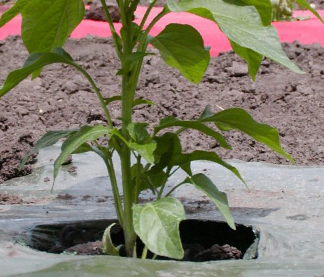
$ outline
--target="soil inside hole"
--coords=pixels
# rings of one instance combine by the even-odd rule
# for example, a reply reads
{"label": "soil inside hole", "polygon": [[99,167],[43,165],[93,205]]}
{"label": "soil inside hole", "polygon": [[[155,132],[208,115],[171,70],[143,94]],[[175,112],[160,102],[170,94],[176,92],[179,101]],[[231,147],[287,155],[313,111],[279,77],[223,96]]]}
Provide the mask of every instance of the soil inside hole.
{"label": "soil inside hole", "polygon": [[[237,224],[235,232],[226,223],[213,221],[190,220],[186,220],[180,223],[180,233],[185,254],[182,260],[197,262],[217,260],[240,259],[256,259],[258,255],[257,248],[259,237],[259,233],[252,226],[248,226]],[[39,225],[34,227],[30,232],[26,241],[27,245],[40,251],[45,251],[51,253],[71,253],[79,255],[102,255],[102,244],[101,240],[105,228],[116,221],[112,220],[97,220],[95,221],[82,221],[48,225]],[[111,235],[113,241],[116,246],[123,245],[124,241],[122,229],[118,224],[112,228]],[[137,245],[137,253],[140,258],[144,246],[139,239]],[[120,249],[120,255],[125,257],[125,252],[123,246]],[[153,254],[149,252],[147,258],[152,258]],[[157,259],[168,259],[158,255]]]}

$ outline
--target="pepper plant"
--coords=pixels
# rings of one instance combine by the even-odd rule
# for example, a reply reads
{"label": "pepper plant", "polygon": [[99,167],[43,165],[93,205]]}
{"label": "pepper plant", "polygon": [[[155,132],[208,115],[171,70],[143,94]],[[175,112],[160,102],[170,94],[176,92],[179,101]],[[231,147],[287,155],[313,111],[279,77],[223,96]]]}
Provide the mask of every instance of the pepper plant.
{"label": "pepper plant", "polygon": [[293,13],[293,8],[294,2],[296,5],[297,3],[300,8],[305,9],[309,9],[309,4],[305,1],[285,0],[271,0],[271,1],[273,8],[273,14],[272,19],[275,21],[291,20],[291,17]]}
{"label": "pepper plant", "polygon": [[[144,259],[148,250],[158,255],[181,259],[184,255],[179,233],[179,224],[185,217],[184,208],[180,201],[172,197],[172,192],[184,184],[189,184],[206,193],[216,205],[231,228],[235,229],[234,221],[230,212],[226,194],[220,191],[207,176],[201,173],[193,174],[191,167],[192,161],[203,160],[212,161],[226,168],[244,182],[238,170],[223,160],[214,152],[196,150],[188,153],[182,151],[179,135],[187,129],[193,129],[213,138],[221,147],[232,149],[221,132],[234,129],[245,133],[291,161],[292,157],[281,148],[278,131],[273,127],[256,122],[247,112],[239,108],[233,108],[214,113],[207,106],[196,120],[181,120],[171,116],[161,119],[160,123],[150,132],[148,128],[148,122],[135,122],[132,117],[134,106],[141,104],[151,104],[150,100],[137,98],[136,91],[143,61],[147,55],[151,55],[151,45],[158,50],[162,58],[168,65],[177,69],[185,78],[194,83],[199,83],[210,61],[210,54],[197,30],[190,25],[176,24],[169,24],[155,37],[149,35],[152,28],[160,19],[171,12],[188,12],[215,22],[228,38],[235,52],[246,61],[250,75],[254,81],[263,57],[267,57],[297,73],[304,73],[288,59],[281,47],[276,30],[271,26],[272,8],[270,0],[181,0],[177,2],[170,0],[151,22],[146,21],[157,0],[151,1],[141,22],[137,24],[133,22],[134,14],[140,0],[115,0],[120,9],[122,29],[117,32],[110,16],[107,5],[104,0],[100,0],[105,12],[117,55],[120,61],[120,69],[115,73],[121,77],[120,94],[106,99],[91,76],[73,60],[72,56],[63,49],[63,45],[71,33],[83,19],[85,8],[83,0],[19,0],[0,18],[0,28],[18,14],[22,15],[22,40],[30,55],[22,67],[9,74],[0,90],[0,96],[4,95],[30,75],[37,77],[45,66],[54,63],[65,63],[77,70],[88,80],[97,96],[107,122],[93,126],[84,126],[76,130],[49,131],[36,144],[34,148],[22,161],[22,167],[31,155],[40,149],[52,145],[61,139],[65,139],[61,147],[61,152],[54,164],[54,181],[57,176],[59,169],[70,154],[82,153],[92,151],[101,157],[106,166],[112,188],[116,212],[119,223],[123,229],[127,256],[136,257],[136,241],[138,236],[145,245],[142,256]],[[188,176],[181,182],[173,185],[171,190],[165,190],[168,179],[178,170],[184,171]],[[110,239],[110,225],[104,235],[104,249],[107,254],[117,255],[118,251]],[[111,119],[109,105],[114,101],[121,101],[121,119]],[[139,195],[145,190],[151,190],[155,197],[155,201],[139,205]],[[320,18],[305,0],[296,1],[311,10]],[[115,172],[117,166],[121,167],[121,180],[117,179]],[[117,153],[121,164],[113,164],[113,157]],[[108,142],[104,145],[97,142],[104,136]],[[115,125],[112,120],[120,120],[120,124]]]}

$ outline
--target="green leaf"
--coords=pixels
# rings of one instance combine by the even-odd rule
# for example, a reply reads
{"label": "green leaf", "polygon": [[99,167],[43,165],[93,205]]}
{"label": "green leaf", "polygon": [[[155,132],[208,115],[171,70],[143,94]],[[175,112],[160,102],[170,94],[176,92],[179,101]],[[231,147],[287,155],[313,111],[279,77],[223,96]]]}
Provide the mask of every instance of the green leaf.
{"label": "green leaf", "polygon": [[229,209],[228,201],[226,193],[219,191],[217,188],[209,178],[203,174],[200,173],[186,179],[183,183],[190,183],[194,185],[200,190],[206,193],[210,198],[216,205],[228,224],[231,228],[235,230],[236,229],[233,217],[232,216]]}
{"label": "green leaf", "polygon": [[156,173],[149,172],[145,172],[144,169],[143,165],[141,164],[139,168],[137,164],[134,164],[131,168],[131,173],[134,184],[135,185],[138,180],[136,179],[139,177],[138,193],[145,190],[150,189],[155,196],[156,192],[156,189],[160,187],[161,187],[164,182],[166,177],[166,173],[164,171],[160,171]]}
{"label": "green leaf", "polygon": [[263,1],[257,0],[241,0],[248,5],[252,5],[256,8],[260,15],[263,25],[266,26],[270,25],[272,20],[272,4],[270,0],[261,0]]}
{"label": "green leaf", "polygon": [[274,128],[266,124],[262,124],[257,122],[253,119],[251,115],[244,110],[239,108],[232,108],[220,112],[210,117],[203,120],[203,121],[208,122],[214,122],[220,130],[227,131],[233,129],[241,131],[247,134],[256,140],[264,144],[269,147],[276,152],[280,154],[288,159],[292,162],[294,162],[292,157],[287,153],[283,150],[280,144],[279,134],[276,128]]}
{"label": "green leaf", "polygon": [[54,170],[53,174],[54,180],[56,179],[60,166],[64,163],[70,154],[71,154],[82,145],[86,142],[91,140],[95,140],[100,137],[104,135],[109,135],[110,131],[111,130],[102,125],[96,125],[94,126],[84,126],[80,128],[78,132],[74,133],[68,137],[62,145],[61,150],[59,157],[55,160],[54,165]]}
{"label": "green leaf", "polygon": [[136,142],[141,144],[151,140],[151,138],[148,132],[145,127],[149,126],[148,125],[148,123],[141,123],[133,122],[129,124],[128,123],[127,129],[131,138]]}
{"label": "green leaf", "polygon": [[154,202],[150,202],[143,205],[133,205],[133,218],[135,231],[140,238],[150,251],[158,255],[175,259],[181,259],[184,254],[180,238],[179,227],[180,222],[185,219],[185,212],[182,203],[177,199],[170,197],[166,197]]}
{"label": "green leaf", "polygon": [[138,52],[134,52],[127,56],[126,60],[129,61],[136,61],[145,57],[145,56],[154,55],[155,55],[154,53],[150,53]]}
{"label": "green leaf", "polygon": [[[135,99],[133,103],[133,107],[141,104],[153,105],[154,103],[154,102],[148,99],[144,99],[138,98],[139,99]],[[122,99],[120,95],[116,95],[118,96],[113,96],[109,98],[105,99],[105,104],[108,105],[111,103],[115,101],[121,101],[121,99]]]}
{"label": "green leaf", "polygon": [[186,154],[188,157],[187,163],[194,161],[202,160],[214,162],[224,167],[229,170],[235,175],[246,185],[245,181],[244,180],[237,169],[233,166],[229,164],[223,160],[214,152],[209,152],[198,150],[196,150],[189,154]]}
{"label": "green leaf", "polygon": [[38,69],[39,69],[46,65],[54,63],[63,63],[72,65],[78,69],[80,68],[74,63],[70,55],[61,48],[55,48],[52,52],[48,53],[34,53],[29,56],[22,68],[11,72],[7,77],[3,85],[0,89],[0,97],[4,95],[28,76]]}
{"label": "green leaf", "polygon": [[108,105],[113,102],[117,101],[121,101],[122,97],[121,99],[121,95],[118,95],[110,97],[106,99],[105,100],[105,104]]}
{"label": "green leaf", "polygon": [[201,114],[198,119],[198,121],[202,121],[203,119],[208,118],[213,115],[215,114],[211,111],[210,106],[211,105],[207,105]]}
{"label": "green leaf", "polygon": [[133,107],[137,106],[138,105],[144,104],[149,105],[154,105],[154,102],[151,100],[147,99],[143,99],[137,98],[139,99],[135,99],[133,103]]}
{"label": "green leaf", "polygon": [[179,70],[182,75],[190,81],[196,83],[200,82],[208,66],[210,59],[210,54],[204,47],[203,40],[199,32],[189,25],[169,24],[165,28],[158,36],[151,38],[149,42],[158,49],[162,57],[167,64]]}
{"label": "green leaf", "polygon": [[309,1],[303,0],[294,0],[299,6],[300,8],[309,10],[310,11],[323,23],[324,23],[323,19],[321,17],[315,9],[311,7],[309,3],[307,2]]}
{"label": "green leaf", "polygon": [[115,256],[119,256],[119,250],[115,247],[113,243],[110,235],[111,233],[111,228],[116,224],[114,223],[107,227],[104,232],[102,241],[103,243],[103,253],[107,254],[108,255]]}
{"label": "green leaf", "polygon": [[21,12],[23,20],[22,23],[22,38],[29,53],[42,52],[49,52],[55,48],[63,46],[66,40],[75,28],[76,28],[83,18],[85,8],[83,0],[29,0],[28,6],[25,7]]}
{"label": "green leaf", "polygon": [[154,156],[153,154],[157,144],[156,143],[154,140],[141,144],[137,144],[139,143],[131,142],[129,143],[130,147],[136,151],[142,157],[149,163],[153,163],[154,161]]}
{"label": "green leaf", "polygon": [[68,137],[72,134],[77,132],[77,130],[61,130],[57,131],[49,131],[38,140],[32,150],[26,154],[26,155],[23,159],[19,167],[20,171],[26,163],[30,156],[31,156],[37,152],[41,149],[54,145],[59,139]]}
{"label": "green leaf", "polygon": [[272,26],[264,26],[259,13],[261,6],[258,6],[258,11],[255,6],[247,5],[242,1],[238,0],[234,1],[213,0],[182,0],[176,7],[173,5],[168,7],[174,11],[185,11],[211,20],[217,23],[221,30],[229,39],[242,47],[250,49],[279,63],[285,66],[296,73],[304,73],[299,67],[289,60],[282,48],[279,39],[276,29]]}
{"label": "green leaf", "polygon": [[232,41],[230,41],[231,45],[233,49],[239,56],[245,60],[248,66],[248,70],[250,75],[253,80],[254,82],[262,61],[263,57],[263,56],[256,52],[248,48],[242,47],[234,42]]}
{"label": "green leaf", "polygon": [[150,172],[146,173],[148,180],[152,187],[157,188],[161,187],[164,182],[166,177],[166,173],[164,171],[160,171],[155,174],[153,174]]}
{"label": "green leaf", "polygon": [[169,133],[166,133],[161,136],[155,136],[154,139],[157,143],[156,150],[155,148],[154,155],[154,159],[155,165],[150,169],[150,173],[155,174],[156,174],[161,171],[166,167],[170,165],[171,163],[172,158],[176,156],[182,152],[182,149],[180,141],[177,135],[173,133],[167,132]]}
{"label": "green leaf", "polygon": [[72,154],[79,154],[89,152],[94,151],[92,147],[87,143],[84,143],[77,148],[77,149],[72,152]]}
{"label": "green leaf", "polygon": [[10,9],[3,13],[0,19],[0,28],[2,27],[17,15],[21,12],[24,7],[27,6],[30,1],[31,0],[18,0]]}
{"label": "green leaf", "polygon": [[171,127],[182,127],[194,129],[214,138],[222,147],[229,149],[231,149],[231,148],[224,137],[220,133],[215,131],[201,122],[199,121],[182,121],[177,119],[177,118],[170,116],[169,116],[160,121],[160,125],[154,128],[154,132],[155,134],[162,130],[163,129]]}

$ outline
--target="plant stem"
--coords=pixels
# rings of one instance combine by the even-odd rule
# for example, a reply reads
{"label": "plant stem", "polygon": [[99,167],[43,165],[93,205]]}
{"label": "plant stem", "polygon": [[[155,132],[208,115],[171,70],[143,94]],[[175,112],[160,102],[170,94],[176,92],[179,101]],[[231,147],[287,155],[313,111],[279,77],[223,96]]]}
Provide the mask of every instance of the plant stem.
{"label": "plant stem", "polygon": [[159,200],[162,196],[163,191],[165,187],[166,183],[170,176],[170,173],[172,168],[170,167],[168,167],[166,171],[166,174],[164,180],[158,193],[157,200]]}
{"label": "plant stem", "polygon": [[[163,9],[152,21],[149,25],[145,31],[141,36],[139,40],[138,49],[137,47],[137,52],[145,52],[148,45],[148,41],[147,38],[150,31],[156,22],[160,20],[163,16],[167,14],[169,12],[165,9]],[[135,67],[134,73],[132,77],[133,77],[131,81],[132,83],[136,83],[137,84],[143,61],[143,57],[142,59],[140,59]],[[145,22],[142,20],[140,28],[140,32],[141,31],[143,27]],[[148,15],[147,13],[146,18]]]}
{"label": "plant stem", "polygon": [[[134,256],[134,248],[137,236],[134,230],[133,221],[133,213],[132,209],[134,198],[134,190],[131,177],[131,150],[124,142],[120,152],[122,179],[124,202],[124,217],[123,228],[125,240],[125,244],[127,256]],[[124,70],[122,77],[122,135],[127,142],[130,138],[127,127],[132,121],[132,112],[134,93],[135,95],[136,84],[130,82],[132,71],[128,66],[127,62],[127,58],[132,52],[132,31],[131,26],[132,22],[128,18],[124,18],[123,22],[124,34],[122,35],[123,45],[123,52],[122,67]],[[126,14],[124,10],[124,15]]]}
{"label": "plant stem", "polygon": [[142,252],[142,256],[141,259],[146,259],[148,250],[147,246],[145,245]]}
{"label": "plant stem", "polygon": [[113,22],[112,18],[111,17],[107,6],[105,0],[100,0],[104,10],[106,17],[108,23],[111,31],[115,46],[115,49],[117,54],[120,60],[122,56],[121,50],[121,46],[119,41],[120,39],[120,38],[116,32]]}
{"label": "plant stem", "polygon": [[73,66],[77,66],[80,71],[86,78],[87,79],[94,90],[100,102],[102,108],[105,114],[106,119],[109,127],[112,128],[113,128],[113,124],[109,112],[105,103],[105,101],[99,89],[91,77],[82,67],[75,65]]}
{"label": "plant stem", "polygon": [[140,24],[140,30],[142,30],[147,19],[149,15],[157,0],[154,0],[149,6],[146,11],[144,15]]}
{"label": "plant stem", "polygon": [[123,208],[121,202],[120,197],[115,170],[113,164],[113,162],[111,156],[109,156],[108,161],[106,165],[107,165],[108,172],[111,183],[112,188],[113,192],[114,199],[116,211],[119,223],[122,227],[124,221],[123,216],[123,212],[122,214]]}
{"label": "plant stem", "polygon": [[111,184],[113,192],[114,202],[115,207],[119,223],[122,225],[123,219],[123,212],[122,214],[123,208],[121,202],[118,186],[117,180],[114,167],[113,165],[112,156],[113,153],[107,149],[106,148],[102,149],[103,147],[99,145],[98,141],[94,141],[97,146],[98,147],[93,147],[93,151],[99,155],[104,161],[107,169]]}
{"label": "plant stem", "polygon": [[137,169],[136,184],[134,190],[135,190],[134,197],[134,203],[136,204],[138,203],[138,199],[140,183],[140,179],[141,163],[141,156],[139,155],[135,158],[137,158]]}
{"label": "plant stem", "polygon": [[181,183],[177,185],[170,190],[165,196],[166,197],[170,196],[173,191],[174,191],[179,187],[185,183]]}

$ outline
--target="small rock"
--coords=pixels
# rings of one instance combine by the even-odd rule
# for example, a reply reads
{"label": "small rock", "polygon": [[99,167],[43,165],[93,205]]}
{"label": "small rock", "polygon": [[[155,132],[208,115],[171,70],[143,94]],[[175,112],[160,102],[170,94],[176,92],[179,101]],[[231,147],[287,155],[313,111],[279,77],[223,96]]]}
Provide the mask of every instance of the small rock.
{"label": "small rock", "polygon": [[72,81],[67,81],[65,84],[65,90],[68,94],[72,94],[78,91],[78,85],[76,84]]}
{"label": "small rock", "polygon": [[227,68],[226,67],[226,71],[230,73],[231,76],[238,77],[247,76],[248,74],[248,69],[246,65],[240,63],[234,62],[233,62],[232,66]]}
{"label": "small rock", "polygon": [[76,173],[76,171],[77,167],[75,166],[73,166],[71,167],[67,170],[69,173]]}

